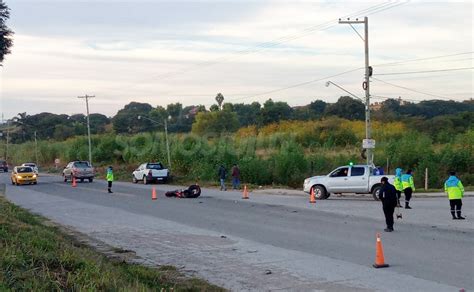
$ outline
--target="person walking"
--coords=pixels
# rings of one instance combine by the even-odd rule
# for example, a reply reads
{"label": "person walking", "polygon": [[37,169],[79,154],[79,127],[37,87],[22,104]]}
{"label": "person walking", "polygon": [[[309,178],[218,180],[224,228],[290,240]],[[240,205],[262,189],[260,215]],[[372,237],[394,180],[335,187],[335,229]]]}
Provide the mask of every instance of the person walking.
{"label": "person walking", "polygon": [[405,208],[408,209],[412,209],[409,205],[410,200],[412,196],[412,194],[415,190],[414,182],[411,169],[408,169],[405,174],[401,176],[402,185],[405,196]]}
{"label": "person walking", "polygon": [[225,169],[224,165],[220,165],[218,172],[218,174],[220,181],[220,190],[222,191],[226,191],[225,181],[227,173],[226,169]]}
{"label": "person walking", "polygon": [[397,207],[400,207],[401,192],[403,191],[403,187],[401,178],[402,174],[402,169],[397,167],[395,171],[394,186],[396,190],[397,198]]}
{"label": "person walking", "polygon": [[236,163],[234,164],[232,168],[232,179],[233,189],[240,189],[240,170]]}
{"label": "person walking", "polygon": [[379,193],[379,199],[381,200],[385,217],[386,223],[387,228],[383,230],[386,232],[392,232],[393,230],[394,220],[393,216],[395,208],[397,205],[397,195],[395,187],[389,183],[387,177],[382,177],[381,180],[382,187]]}
{"label": "person walking", "polygon": [[109,166],[107,169],[106,179],[108,184],[108,193],[113,193],[111,189],[112,189],[112,184],[114,180],[114,177],[113,170],[112,166]]}
{"label": "person walking", "polygon": [[[449,177],[446,181],[444,185],[445,192],[447,193],[450,203],[452,219],[454,220],[458,219],[463,221],[465,218],[461,216],[462,199],[464,195],[464,188],[462,182],[456,177],[456,173],[452,170]],[[457,211],[457,217],[455,216]]]}

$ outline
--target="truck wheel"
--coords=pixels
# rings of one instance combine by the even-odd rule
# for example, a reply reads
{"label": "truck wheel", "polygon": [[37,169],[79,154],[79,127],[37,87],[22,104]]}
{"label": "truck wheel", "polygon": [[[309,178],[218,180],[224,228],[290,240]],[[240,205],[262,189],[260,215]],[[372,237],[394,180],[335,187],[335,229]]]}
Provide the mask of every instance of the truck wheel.
{"label": "truck wheel", "polygon": [[381,188],[381,186],[379,185],[377,185],[373,187],[372,192],[373,197],[375,201],[379,201],[379,195]]}
{"label": "truck wheel", "polygon": [[67,178],[64,174],[63,176],[64,178],[64,182],[67,182]]}
{"label": "truck wheel", "polygon": [[91,183],[93,182],[93,178],[89,178],[88,180],[90,184]]}
{"label": "truck wheel", "polygon": [[82,179],[81,177],[80,182],[83,183],[84,181],[83,177]]}
{"label": "truck wheel", "polygon": [[327,198],[328,197],[326,189],[322,186],[316,185],[317,186],[313,186],[313,189],[316,200],[322,200]]}
{"label": "truck wheel", "polygon": [[132,182],[136,184],[138,181],[133,174],[132,178]]}

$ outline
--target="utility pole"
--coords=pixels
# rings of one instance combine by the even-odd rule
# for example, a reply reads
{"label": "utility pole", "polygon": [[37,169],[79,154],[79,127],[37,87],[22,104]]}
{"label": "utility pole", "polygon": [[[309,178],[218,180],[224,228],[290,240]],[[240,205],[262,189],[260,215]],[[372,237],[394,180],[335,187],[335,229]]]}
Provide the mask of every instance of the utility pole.
{"label": "utility pole", "polygon": [[165,133],[166,143],[167,151],[168,167],[171,168],[170,150],[169,146],[168,133],[167,123],[167,119],[165,117],[164,121]]}
{"label": "utility pole", "polygon": [[[363,83],[363,88],[365,91],[365,111],[366,133],[366,141],[371,145],[363,145],[366,149],[367,157],[367,164],[372,167],[373,163],[373,153],[372,148],[376,147],[374,142],[370,143],[369,140],[371,140],[371,132],[370,109],[370,81],[369,79],[372,74],[372,69],[369,65],[369,57],[368,34],[368,17],[364,17],[364,20],[358,20],[360,19],[352,20],[348,19],[344,20],[339,19],[339,24],[349,24],[364,42],[365,48],[365,80]],[[364,38],[358,32],[351,24],[364,24]]]}
{"label": "utility pole", "polygon": [[37,136],[37,131],[34,131],[35,148],[35,162],[37,166],[39,166],[38,161],[38,151]]}
{"label": "utility pole", "polygon": [[78,98],[83,99],[85,99],[86,103],[87,117],[87,124],[88,138],[89,156],[89,162],[92,166],[92,162],[91,139],[90,128],[89,111],[89,107],[88,102],[89,98],[92,98],[96,96],[87,95],[87,94],[83,96],[78,96]]}

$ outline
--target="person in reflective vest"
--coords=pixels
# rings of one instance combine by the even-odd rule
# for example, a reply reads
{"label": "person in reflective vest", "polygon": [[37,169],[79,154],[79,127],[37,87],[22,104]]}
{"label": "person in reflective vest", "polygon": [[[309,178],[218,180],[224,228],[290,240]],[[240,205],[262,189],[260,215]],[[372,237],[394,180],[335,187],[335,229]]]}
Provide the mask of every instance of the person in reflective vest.
{"label": "person in reflective vest", "polygon": [[405,174],[401,176],[402,185],[405,196],[405,208],[408,209],[412,209],[409,205],[409,204],[412,194],[415,190],[415,188],[411,169],[408,169]]}
{"label": "person in reflective vest", "polygon": [[113,193],[111,189],[112,189],[112,184],[114,180],[114,177],[113,170],[112,166],[109,166],[107,169],[106,179],[108,183],[108,193]]}
{"label": "person in reflective vest", "polygon": [[402,169],[400,168],[396,168],[395,173],[394,184],[393,184],[396,190],[397,196],[397,206],[400,207],[400,203],[401,193],[403,191],[403,187],[401,178],[402,174]]}
{"label": "person in reflective vest", "polygon": [[[445,181],[444,188],[450,202],[451,211],[452,219],[457,219],[464,220],[465,218],[461,216],[462,199],[464,195],[464,189],[463,185],[460,180],[456,176],[453,170],[450,174],[449,178]],[[457,211],[457,217],[455,216]]]}

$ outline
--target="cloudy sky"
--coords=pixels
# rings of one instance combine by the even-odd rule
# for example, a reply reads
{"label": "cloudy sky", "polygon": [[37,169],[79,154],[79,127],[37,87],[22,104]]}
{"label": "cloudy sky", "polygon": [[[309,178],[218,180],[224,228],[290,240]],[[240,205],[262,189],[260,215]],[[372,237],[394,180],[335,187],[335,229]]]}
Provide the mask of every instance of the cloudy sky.
{"label": "cloudy sky", "polygon": [[[92,112],[100,112],[110,116],[130,101],[148,102],[154,106],[180,102],[185,105],[198,104],[211,105],[220,91],[228,102],[262,102],[269,98],[288,102],[292,106],[303,105],[319,98],[333,103],[343,92],[335,86],[324,86],[330,80],[362,97],[364,54],[363,41],[349,25],[338,24],[338,18],[369,16],[370,63],[374,69],[374,79],[370,86],[375,102],[387,97],[401,97],[409,100],[438,99],[464,100],[473,96],[473,33],[473,5],[471,1],[376,1],[372,2],[346,1],[139,1],[5,0],[12,12],[8,25],[15,31],[13,51],[0,68],[1,88],[0,111],[8,118],[25,111],[30,114],[46,111],[56,113],[80,113],[85,111],[84,102],[75,97],[86,94],[96,95],[90,105]],[[363,24],[354,26],[363,36]]]}

